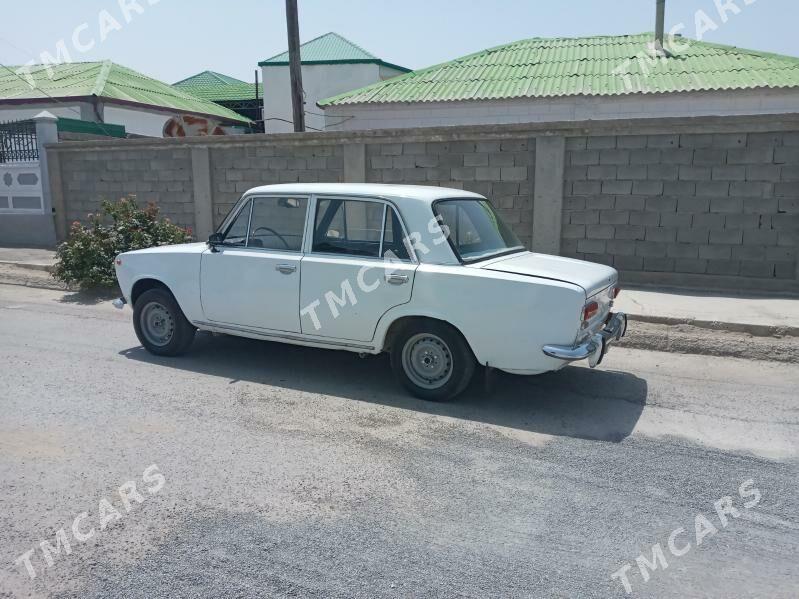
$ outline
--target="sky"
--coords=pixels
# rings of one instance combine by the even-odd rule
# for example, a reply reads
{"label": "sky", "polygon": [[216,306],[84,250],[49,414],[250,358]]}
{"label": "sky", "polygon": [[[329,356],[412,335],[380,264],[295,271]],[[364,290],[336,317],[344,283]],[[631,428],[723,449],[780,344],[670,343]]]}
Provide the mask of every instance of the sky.
{"label": "sky", "polygon": [[[0,64],[19,65],[34,60],[39,63],[43,52],[56,56],[60,41],[73,61],[110,60],[170,83],[209,69],[252,82],[258,61],[286,50],[285,0],[86,0],[4,0],[0,21]],[[300,36],[303,42],[333,30],[384,60],[414,69],[429,66],[501,44],[532,37],[568,37],[638,33],[654,30],[655,0],[338,0],[299,0]],[[795,32],[799,17],[799,0],[667,0],[666,29],[682,24],[681,34],[707,41],[799,57],[799,35]],[[722,18],[716,5],[727,7]],[[119,4],[130,5],[126,12]]]}

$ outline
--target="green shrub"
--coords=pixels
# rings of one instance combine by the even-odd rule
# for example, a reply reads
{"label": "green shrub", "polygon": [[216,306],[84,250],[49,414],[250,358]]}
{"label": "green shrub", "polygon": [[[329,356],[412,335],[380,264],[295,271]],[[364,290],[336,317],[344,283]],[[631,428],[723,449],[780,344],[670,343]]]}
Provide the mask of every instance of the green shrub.
{"label": "green shrub", "polygon": [[143,209],[138,207],[133,195],[115,202],[103,201],[100,214],[90,214],[86,226],[73,222],[67,240],[59,245],[56,252],[57,260],[53,274],[55,278],[68,284],[77,284],[85,288],[115,286],[116,279],[113,261],[118,254],[127,251],[162,245],[191,242],[191,230],[182,228],[159,216],[159,208],[151,202]]}

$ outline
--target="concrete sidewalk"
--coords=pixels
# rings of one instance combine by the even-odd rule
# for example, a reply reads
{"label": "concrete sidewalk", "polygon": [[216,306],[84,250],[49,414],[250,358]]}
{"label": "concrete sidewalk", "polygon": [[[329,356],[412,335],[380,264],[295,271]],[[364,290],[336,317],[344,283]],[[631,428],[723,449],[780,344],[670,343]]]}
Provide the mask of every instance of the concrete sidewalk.
{"label": "concrete sidewalk", "polygon": [[[799,336],[799,297],[771,297],[763,295],[694,291],[675,289],[642,288],[632,289],[623,288],[614,308],[626,312],[632,320],[661,324],[673,325],[686,324],[701,328],[742,332],[760,336],[783,335]],[[0,264],[13,268],[50,271],[55,261],[53,250],[25,248],[0,248]],[[0,271],[0,283],[6,277]]]}
{"label": "concrete sidewalk", "polygon": [[755,335],[784,335],[799,336],[799,297],[772,297],[747,294],[736,295],[731,292],[725,294],[717,291],[708,292],[671,289],[623,289],[615,304],[615,308],[628,314],[631,320],[671,325],[687,324],[702,328],[743,332]]}
{"label": "concrete sidewalk", "polygon": [[51,271],[55,262],[55,253],[53,250],[33,248],[0,247],[0,264],[5,264],[33,270]]}

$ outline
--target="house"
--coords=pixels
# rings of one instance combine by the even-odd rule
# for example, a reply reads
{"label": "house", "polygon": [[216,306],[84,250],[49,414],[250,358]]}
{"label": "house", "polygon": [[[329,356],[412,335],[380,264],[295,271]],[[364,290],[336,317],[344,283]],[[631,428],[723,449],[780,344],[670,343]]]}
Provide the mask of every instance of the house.
{"label": "house", "polygon": [[799,112],[799,59],[677,37],[668,39],[659,50],[652,32],[634,35],[544,39],[535,38],[512,42],[324,99],[317,104],[325,112],[327,130],[349,130],[510,123],[524,123],[726,115],[782,114]]}
{"label": "house", "polygon": [[[318,101],[355,88],[387,80],[408,72],[406,68],[383,61],[340,35],[331,32],[300,45],[303,87],[306,110],[306,125],[309,130],[324,130],[326,117],[316,107]],[[264,113],[265,131],[269,133],[293,131],[293,115],[291,101],[288,51],[259,62],[263,74],[264,92]]]}
{"label": "house", "polygon": [[188,134],[245,132],[250,124],[248,119],[224,107],[110,61],[104,61],[0,68],[0,121],[17,121],[28,119],[45,109],[55,116],[84,121],[125,126],[127,134],[157,137]]}
{"label": "house", "polygon": [[248,83],[230,76],[207,70],[172,84],[176,88],[208,101],[214,102],[243,116],[254,122],[261,120],[261,111],[262,105],[261,88],[254,83]]}

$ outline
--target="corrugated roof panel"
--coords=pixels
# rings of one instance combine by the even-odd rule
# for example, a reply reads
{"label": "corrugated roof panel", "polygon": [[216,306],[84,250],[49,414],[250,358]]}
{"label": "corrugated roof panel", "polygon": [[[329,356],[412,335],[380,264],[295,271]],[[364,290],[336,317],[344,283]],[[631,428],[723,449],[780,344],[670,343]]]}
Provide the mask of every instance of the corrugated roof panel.
{"label": "corrugated roof panel", "polygon": [[211,71],[205,71],[173,84],[173,86],[202,99],[214,102],[247,100],[255,98],[255,83],[248,83],[232,77]]}
{"label": "corrugated roof panel", "polygon": [[[301,62],[337,62],[355,60],[377,60],[377,57],[368,52],[359,46],[336,33],[330,32],[300,45]],[[275,63],[273,64],[287,63],[289,59],[287,51],[264,60],[261,64]]]}
{"label": "corrugated roof panel", "polygon": [[618,95],[630,93],[655,93],[731,89],[752,89],[766,87],[799,87],[799,59],[680,38],[672,45],[666,43],[671,56],[663,60],[653,58],[653,33],[623,36],[602,36],[583,38],[529,39],[486,50],[321,101],[322,106],[343,104],[452,101],[498,98],[545,97],[579,95]]}
{"label": "corrugated roof panel", "polygon": [[156,107],[196,113],[242,122],[247,122],[244,117],[212,102],[199,98],[165,83],[109,61],[99,62],[69,63],[51,66],[52,78],[45,66],[37,65],[28,69],[34,85],[29,84],[24,73],[18,75],[16,71],[26,67],[0,67],[0,100],[54,98],[60,100],[95,95],[104,99],[139,103]]}

